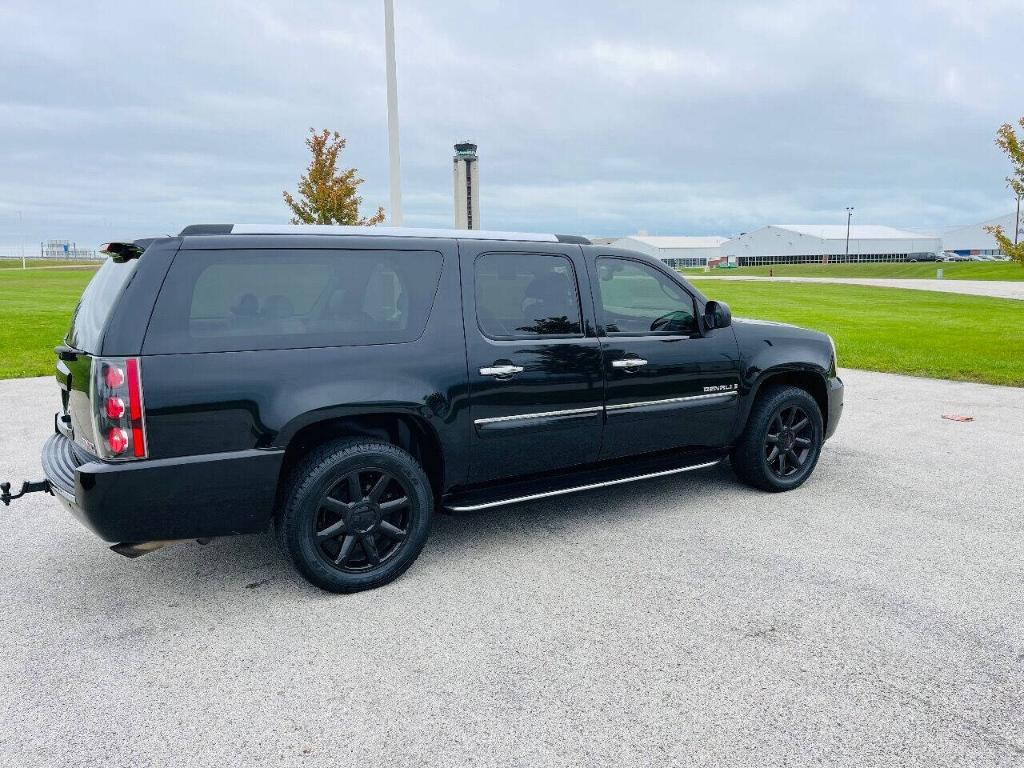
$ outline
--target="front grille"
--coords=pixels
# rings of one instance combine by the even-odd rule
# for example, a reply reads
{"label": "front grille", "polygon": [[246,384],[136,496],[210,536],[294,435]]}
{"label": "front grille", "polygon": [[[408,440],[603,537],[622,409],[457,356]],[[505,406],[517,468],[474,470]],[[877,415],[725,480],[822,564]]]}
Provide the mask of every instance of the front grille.
{"label": "front grille", "polygon": [[75,471],[82,463],[76,455],[73,442],[61,434],[54,434],[44,444],[41,455],[41,461],[44,473],[52,485],[68,494],[74,497],[75,489]]}

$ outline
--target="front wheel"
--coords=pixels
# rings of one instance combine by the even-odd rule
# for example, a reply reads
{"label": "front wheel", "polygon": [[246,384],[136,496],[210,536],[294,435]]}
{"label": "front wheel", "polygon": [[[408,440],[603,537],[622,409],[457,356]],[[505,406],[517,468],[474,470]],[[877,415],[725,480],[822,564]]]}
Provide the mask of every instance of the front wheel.
{"label": "front wheel", "polygon": [[774,492],[791,490],[800,486],[811,474],[818,460],[823,440],[823,422],[821,412],[815,399],[805,390],[790,386],[776,386],[762,391],[753,407],[745,429],[730,454],[731,463],[737,476],[746,483],[761,489]]}
{"label": "front wheel", "polygon": [[379,587],[397,578],[416,560],[427,539],[433,507],[433,493],[424,471],[412,456],[392,444],[368,440],[353,440],[328,443],[312,452],[292,471],[283,506],[276,519],[278,538],[296,569],[310,582],[328,591],[347,593]]}

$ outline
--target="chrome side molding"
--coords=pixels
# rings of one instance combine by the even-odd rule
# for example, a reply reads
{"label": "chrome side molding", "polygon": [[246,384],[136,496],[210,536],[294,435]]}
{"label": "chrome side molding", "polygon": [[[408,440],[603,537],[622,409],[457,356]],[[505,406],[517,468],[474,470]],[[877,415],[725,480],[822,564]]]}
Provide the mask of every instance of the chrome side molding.
{"label": "chrome side molding", "polygon": [[[488,424],[517,421],[527,421],[534,419],[566,417],[573,417],[596,414],[606,411],[612,412],[646,407],[715,399],[727,400],[739,396],[737,391],[722,392],[687,396],[650,401],[643,401],[582,408],[533,413],[528,413],[478,419],[474,420],[474,425],[478,427]],[[512,374],[485,373],[485,371],[494,371],[498,368],[481,368],[481,374],[499,376]],[[506,366],[511,369],[518,366]]]}
{"label": "chrome side molding", "polygon": [[734,391],[695,395],[649,401],[642,401],[618,404],[606,405],[606,410],[613,411],[672,404],[695,401],[700,401],[712,399],[719,399],[726,400],[738,396],[738,392]]}
{"label": "chrome side molding", "polygon": [[490,424],[514,421],[564,417],[575,417],[596,415],[602,412],[603,406],[585,407],[584,408],[532,413],[478,419],[474,421],[474,426],[482,426]]}

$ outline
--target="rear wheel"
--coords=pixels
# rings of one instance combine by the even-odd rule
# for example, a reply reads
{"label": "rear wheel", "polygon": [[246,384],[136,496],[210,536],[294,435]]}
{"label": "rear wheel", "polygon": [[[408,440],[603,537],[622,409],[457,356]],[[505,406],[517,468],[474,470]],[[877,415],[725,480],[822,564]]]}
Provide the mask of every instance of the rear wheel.
{"label": "rear wheel", "polygon": [[277,519],[277,533],[282,546],[296,568],[306,579],[325,590],[344,593],[380,587],[401,575],[415,560],[426,542],[433,508],[433,495],[425,472],[411,455],[391,444],[374,441],[354,440],[329,443],[310,453],[292,473],[284,503]]}
{"label": "rear wheel", "polygon": [[823,424],[820,410],[814,398],[805,390],[790,386],[768,388],[760,394],[753,407],[744,431],[730,454],[732,466],[738,477],[749,485],[773,492],[791,490],[801,485],[811,474],[819,457],[823,438]]}

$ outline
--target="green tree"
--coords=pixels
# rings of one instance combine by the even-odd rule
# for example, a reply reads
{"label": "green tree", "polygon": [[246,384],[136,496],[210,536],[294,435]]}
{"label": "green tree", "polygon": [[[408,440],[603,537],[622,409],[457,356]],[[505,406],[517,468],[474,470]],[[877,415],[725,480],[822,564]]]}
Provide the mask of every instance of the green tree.
{"label": "green tree", "polygon": [[339,157],[347,142],[338,132],[325,129],[319,133],[310,127],[310,133],[305,142],[312,156],[305,174],[301,176],[298,184],[297,199],[287,191],[283,191],[283,197],[293,214],[291,222],[297,224],[377,225],[385,220],[384,208],[379,207],[373,215],[365,218],[360,215],[361,198],[358,193],[358,188],[364,181],[353,168],[339,170],[337,166]]}
{"label": "green tree", "polygon": [[[1011,123],[1005,123],[998,129],[995,143],[1008,157],[1011,163],[1012,170],[1010,175],[1006,177],[1007,185],[1013,192],[1019,204],[1024,195],[1024,134],[1019,137]],[[1006,234],[1001,226],[990,226],[985,229],[995,237],[1003,253],[1024,267],[1024,240],[1017,243]],[[1024,132],[1024,116],[1017,122]],[[1015,221],[1015,226],[1019,227],[1020,223]]]}

